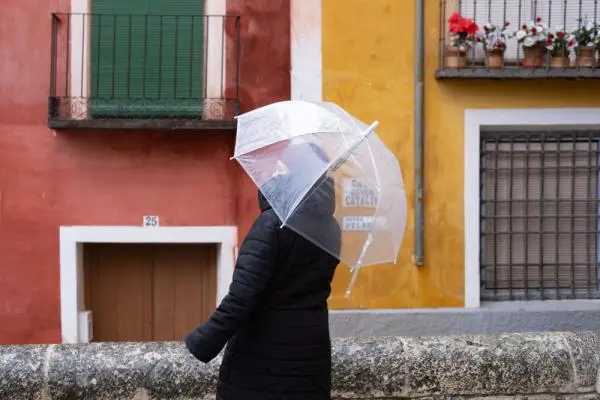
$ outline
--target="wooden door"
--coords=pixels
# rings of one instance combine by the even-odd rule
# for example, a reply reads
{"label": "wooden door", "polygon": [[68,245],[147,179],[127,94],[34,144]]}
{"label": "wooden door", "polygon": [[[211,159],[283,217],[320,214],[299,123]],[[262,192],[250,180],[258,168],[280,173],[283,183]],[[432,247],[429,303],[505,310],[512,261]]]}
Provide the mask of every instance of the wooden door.
{"label": "wooden door", "polygon": [[87,244],[84,249],[85,308],[92,311],[94,335],[93,341],[157,341],[180,340],[198,324],[206,319],[216,306],[216,245],[178,244]]}

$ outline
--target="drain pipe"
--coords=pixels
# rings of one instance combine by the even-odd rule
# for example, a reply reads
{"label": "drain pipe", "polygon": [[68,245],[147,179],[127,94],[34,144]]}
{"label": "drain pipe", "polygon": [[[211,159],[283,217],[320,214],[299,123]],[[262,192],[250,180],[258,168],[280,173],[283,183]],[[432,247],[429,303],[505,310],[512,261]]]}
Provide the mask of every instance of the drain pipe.
{"label": "drain pipe", "polygon": [[413,259],[414,263],[418,266],[422,266],[424,258],[424,227],[423,192],[424,179],[423,174],[423,168],[424,164],[423,160],[424,146],[423,133],[424,97],[423,84],[424,66],[424,0],[416,0],[415,53],[415,91],[414,95],[415,109],[414,129],[415,141],[415,161],[414,174],[415,186],[414,190],[415,214],[415,249]]}

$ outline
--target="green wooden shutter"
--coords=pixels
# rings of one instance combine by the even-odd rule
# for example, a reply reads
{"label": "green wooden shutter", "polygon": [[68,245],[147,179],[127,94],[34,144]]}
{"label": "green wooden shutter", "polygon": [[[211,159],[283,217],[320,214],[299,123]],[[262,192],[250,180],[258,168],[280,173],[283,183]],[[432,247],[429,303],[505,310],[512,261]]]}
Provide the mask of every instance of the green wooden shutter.
{"label": "green wooden shutter", "polygon": [[204,0],[92,0],[92,37],[91,56],[92,116],[97,117],[181,117],[202,115],[203,74]]}

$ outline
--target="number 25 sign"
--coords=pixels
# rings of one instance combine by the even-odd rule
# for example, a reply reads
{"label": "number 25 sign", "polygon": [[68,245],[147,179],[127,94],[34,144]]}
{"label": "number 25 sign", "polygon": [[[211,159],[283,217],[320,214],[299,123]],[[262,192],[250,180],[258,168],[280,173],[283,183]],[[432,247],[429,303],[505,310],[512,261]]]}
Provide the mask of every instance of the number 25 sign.
{"label": "number 25 sign", "polygon": [[144,216],[143,219],[143,226],[146,227],[159,227],[159,217],[157,216]]}

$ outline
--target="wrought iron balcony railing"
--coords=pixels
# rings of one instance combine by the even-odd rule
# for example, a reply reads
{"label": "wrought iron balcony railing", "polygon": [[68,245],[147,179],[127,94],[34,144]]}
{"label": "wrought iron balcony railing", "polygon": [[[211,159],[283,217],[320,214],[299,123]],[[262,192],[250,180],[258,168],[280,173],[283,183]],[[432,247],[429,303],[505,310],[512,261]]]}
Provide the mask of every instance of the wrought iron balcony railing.
{"label": "wrought iron balcony railing", "polygon": [[239,111],[238,92],[239,82],[240,16],[93,14],[53,14],[52,21],[49,110],[49,127],[54,128],[135,128],[198,129],[228,129],[234,127],[234,117]]}
{"label": "wrought iron balcony railing", "polygon": [[436,78],[515,78],[519,79],[560,78],[600,78],[600,0],[439,0],[440,10],[440,27],[439,66]]}

